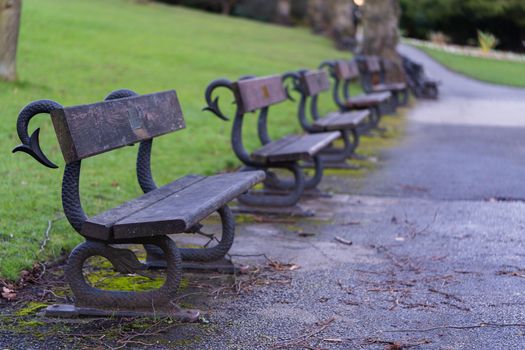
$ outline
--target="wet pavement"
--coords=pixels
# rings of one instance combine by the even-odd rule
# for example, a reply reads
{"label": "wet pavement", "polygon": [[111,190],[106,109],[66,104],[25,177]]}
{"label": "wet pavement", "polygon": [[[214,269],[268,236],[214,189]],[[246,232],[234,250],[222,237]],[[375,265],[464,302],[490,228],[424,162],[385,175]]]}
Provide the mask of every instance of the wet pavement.
{"label": "wet pavement", "polygon": [[[271,284],[246,295],[218,300],[211,308],[210,321],[218,325],[216,331],[188,348],[195,349],[264,349],[275,348],[298,349],[525,349],[525,204],[520,201],[525,198],[525,90],[495,86],[457,75],[436,63],[418,50],[402,46],[401,51],[424,64],[429,74],[441,80],[441,98],[437,101],[420,101],[409,111],[406,137],[398,146],[382,153],[378,169],[365,177],[328,176],[322,186],[338,193],[333,198],[307,201],[304,205],[317,211],[321,221],[304,220],[292,225],[270,223],[242,226],[234,251],[240,254],[265,254],[273,259],[297,264],[300,268],[290,273],[290,285]],[[243,258],[243,262],[256,263],[256,258]]]}

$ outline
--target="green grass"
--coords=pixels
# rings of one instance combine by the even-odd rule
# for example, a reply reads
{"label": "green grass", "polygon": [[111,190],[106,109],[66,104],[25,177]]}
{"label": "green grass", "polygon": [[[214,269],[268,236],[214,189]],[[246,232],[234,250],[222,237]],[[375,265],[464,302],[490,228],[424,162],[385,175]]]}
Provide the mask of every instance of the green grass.
{"label": "green grass", "polygon": [[525,87],[525,62],[505,61],[487,58],[466,56],[445,52],[441,50],[417,46],[422,50],[439,62],[453,70],[479,80],[497,84],[521,87]]}
{"label": "green grass", "polygon": [[[233,79],[245,74],[268,75],[305,67],[316,67],[323,59],[345,57],[346,53],[334,51],[330,40],[309,34],[307,29],[290,29],[254,22],[208,14],[183,8],[160,5],[139,5],[131,0],[24,0],[18,62],[19,83],[0,83],[0,149],[2,153],[0,165],[0,278],[16,279],[20,271],[31,266],[34,262],[54,258],[81,241],[81,237],[73,231],[63,217],[60,196],[61,177],[64,165],[49,117],[43,116],[34,119],[30,129],[41,127],[41,143],[47,156],[61,167],[58,171],[44,168],[28,156],[20,153],[13,155],[9,152],[19,142],[15,129],[17,114],[25,104],[38,99],[52,99],[64,105],[71,105],[98,102],[113,89],[130,88],[141,94],[175,88],[178,92],[187,123],[187,129],[158,139],[154,144],[153,169],[157,183],[161,185],[189,173],[209,174],[239,165],[228,144],[231,123],[226,123],[208,113],[201,112],[204,89],[211,80],[221,77]],[[126,148],[83,161],[81,185],[82,199],[86,212],[92,215],[138,196],[140,192],[133,172],[137,147]],[[294,104],[288,103],[277,107],[270,117],[273,137],[299,130],[295,117]],[[248,145],[255,148],[255,115],[249,122]],[[50,238],[42,252],[40,248],[49,220],[55,220],[50,231]]]}

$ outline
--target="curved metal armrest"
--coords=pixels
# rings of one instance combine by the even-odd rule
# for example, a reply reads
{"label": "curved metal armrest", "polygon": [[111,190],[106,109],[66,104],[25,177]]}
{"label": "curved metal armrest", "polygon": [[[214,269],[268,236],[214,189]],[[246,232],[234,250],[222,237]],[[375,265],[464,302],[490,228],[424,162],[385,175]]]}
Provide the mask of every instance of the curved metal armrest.
{"label": "curved metal armrest", "polygon": [[285,90],[288,100],[295,102],[295,100],[291,94],[290,91],[289,86],[286,82],[291,80],[291,82],[293,90],[301,94],[302,95],[306,93],[303,88],[301,84],[300,78],[302,73],[307,72],[307,71],[308,70],[304,69],[296,72],[294,71],[287,72],[283,74],[282,75],[282,80],[285,87]]}
{"label": "curved metal armrest", "polygon": [[[227,121],[231,119],[222,112],[219,105],[219,97],[215,97],[213,100],[213,93],[216,89],[221,88],[226,88],[232,92],[235,97],[235,92],[232,85],[231,81],[227,79],[219,79],[210,83],[206,89],[205,94],[205,98],[207,106],[202,109],[203,111],[207,111],[211,112],[221,119]],[[236,98],[234,103],[238,103]]]}
{"label": "curved metal armrest", "polygon": [[40,147],[39,138],[40,128],[37,128],[30,137],[28,131],[28,126],[32,118],[37,115],[43,113],[49,114],[54,110],[63,108],[63,106],[51,100],[38,100],[31,103],[24,107],[19,114],[17,121],[17,133],[22,143],[14,148],[12,152],[14,153],[19,152],[23,152],[28,154],[45,166],[51,168],[58,168],[58,166],[49,160]]}
{"label": "curved metal armrest", "polygon": [[328,60],[321,62],[321,63],[318,68],[322,70],[323,69],[327,68],[331,77],[335,79],[337,79],[337,76],[335,70],[335,61],[333,60]]}
{"label": "curved metal armrest", "polygon": [[[139,150],[137,156],[136,171],[139,184],[144,193],[148,193],[158,188],[153,178],[151,170],[151,159],[152,139],[140,142]],[[115,90],[105,97],[105,101],[120,99],[138,96],[138,94],[131,90],[125,89],[121,89],[119,90]]]}

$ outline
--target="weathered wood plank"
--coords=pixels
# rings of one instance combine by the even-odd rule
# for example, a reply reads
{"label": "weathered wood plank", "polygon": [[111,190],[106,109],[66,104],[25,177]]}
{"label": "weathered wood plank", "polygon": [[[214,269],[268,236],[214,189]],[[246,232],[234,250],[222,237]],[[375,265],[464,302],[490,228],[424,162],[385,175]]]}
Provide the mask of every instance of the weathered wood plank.
{"label": "weathered wood plank", "polygon": [[312,156],[317,154],[321,150],[326,147],[332,142],[340,137],[340,132],[329,132],[327,133],[322,133],[303,135],[291,135],[283,139],[271,143],[256,151],[252,155],[253,159],[258,161],[270,163],[295,161],[300,160],[310,160]]}
{"label": "weathered wood plank", "polygon": [[365,59],[368,71],[372,73],[377,73],[381,72],[381,65],[380,58],[375,56],[367,56]]}
{"label": "weathered wood plank", "polygon": [[69,163],[115,149],[175,131],[185,127],[183,116],[176,92],[172,90],[163,92],[85,105],[64,108],[56,110],[51,113],[54,126],[65,161]]}
{"label": "weathered wood plank", "polygon": [[279,139],[271,142],[267,144],[253,152],[251,156],[255,161],[264,162],[268,160],[268,157],[281,149],[287,145],[294,142],[302,136],[300,135],[289,135]]}
{"label": "weathered wood plank", "polygon": [[361,110],[359,111],[354,111],[341,113],[339,112],[330,113],[325,117],[315,122],[313,126],[319,130],[325,131],[354,129],[356,127],[366,118],[370,115],[370,110]]}
{"label": "weathered wood plank", "polygon": [[349,68],[348,62],[343,60],[340,60],[335,62],[335,72],[337,76],[340,80],[347,80],[352,78],[352,76],[351,72]]}
{"label": "weathered wood plank", "polygon": [[281,76],[272,76],[242,80],[238,81],[234,85],[238,91],[238,94],[241,100],[242,108],[243,112],[251,112],[283,101],[287,99],[286,91],[285,91]]}
{"label": "weathered wood plank", "polygon": [[407,89],[407,85],[402,82],[398,82],[400,83],[395,83],[379,84],[373,85],[373,91],[402,91],[406,89]]}
{"label": "weathered wood plank", "polygon": [[195,175],[188,175],[156,190],[143,195],[133,200],[100,214],[90,218],[85,222],[82,228],[82,234],[87,237],[98,239],[107,240],[112,239],[112,228],[115,223],[165,198],[190,186],[198,183],[206,177]]}
{"label": "weathered wood plank", "polygon": [[302,83],[306,90],[306,94],[309,96],[313,96],[317,95],[322,92],[330,89],[330,82],[327,73],[324,71],[317,70],[315,71],[308,71],[301,75]]}
{"label": "weathered wood plank", "polygon": [[247,191],[256,184],[264,180],[265,174],[261,171],[252,171],[229,174],[225,174],[208,177],[191,186],[185,188],[117,222],[113,227],[114,239],[121,239],[180,233],[184,232],[241,194]]}
{"label": "weathered wood plank", "polygon": [[364,94],[352,97],[347,101],[348,105],[355,106],[361,108],[368,108],[383,103],[388,100],[391,96],[391,92],[378,92],[380,93]]}
{"label": "weathered wood plank", "polygon": [[349,73],[349,78],[347,79],[355,79],[359,77],[359,68],[358,64],[355,60],[347,61]]}

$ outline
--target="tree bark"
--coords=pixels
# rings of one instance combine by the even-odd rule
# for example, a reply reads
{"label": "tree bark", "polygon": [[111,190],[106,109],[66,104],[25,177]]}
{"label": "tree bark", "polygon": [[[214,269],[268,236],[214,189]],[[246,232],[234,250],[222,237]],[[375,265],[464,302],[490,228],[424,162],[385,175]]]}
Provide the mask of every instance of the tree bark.
{"label": "tree bark", "polygon": [[237,0],[221,0],[222,10],[222,14],[225,15],[229,15],[231,12],[232,8],[237,2]]}
{"label": "tree bark", "polygon": [[355,28],[353,20],[353,0],[330,0],[330,35],[334,40],[338,49],[350,50],[354,48],[356,43],[355,38]]}
{"label": "tree bark", "polygon": [[399,32],[398,28],[401,11],[399,0],[366,0],[363,9],[362,23],[363,25],[363,41],[361,44],[361,53],[365,55],[376,55],[382,57],[393,64],[386,66],[387,70],[386,75],[387,81],[400,81],[404,80],[404,75],[401,57],[397,51],[397,47],[399,40]]}
{"label": "tree bark", "polygon": [[0,79],[5,80],[12,81],[16,80],[16,57],[19,32],[21,9],[21,0],[0,0]]}
{"label": "tree bark", "polygon": [[328,29],[328,21],[327,19],[329,11],[328,10],[328,0],[308,0],[308,21],[310,26],[312,30],[315,34],[324,34]]}
{"label": "tree bark", "polygon": [[283,25],[291,25],[291,0],[278,0],[277,5],[277,11],[276,22]]}

